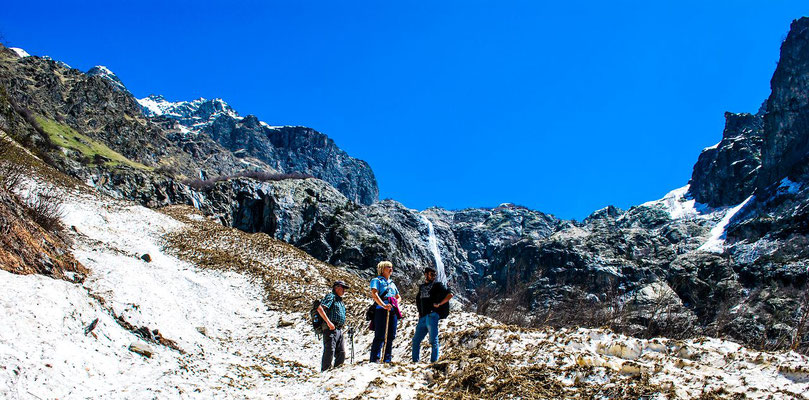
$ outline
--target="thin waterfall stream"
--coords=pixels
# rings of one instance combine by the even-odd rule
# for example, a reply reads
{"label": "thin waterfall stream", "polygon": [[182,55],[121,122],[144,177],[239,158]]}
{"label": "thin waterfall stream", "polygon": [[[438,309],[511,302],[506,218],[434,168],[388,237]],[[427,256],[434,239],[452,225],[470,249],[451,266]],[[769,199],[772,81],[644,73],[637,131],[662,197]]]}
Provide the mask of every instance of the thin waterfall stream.
{"label": "thin waterfall stream", "polygon": [[428,246],[433,254],[435,263],[435,268],[437,273],[436,280],[445,284],[447,283],[447,279],[445,271],[443,262],[438,247],[433,225],[431,221],[423,215],[421,215],[422,218],[427,225],[428,229]]}

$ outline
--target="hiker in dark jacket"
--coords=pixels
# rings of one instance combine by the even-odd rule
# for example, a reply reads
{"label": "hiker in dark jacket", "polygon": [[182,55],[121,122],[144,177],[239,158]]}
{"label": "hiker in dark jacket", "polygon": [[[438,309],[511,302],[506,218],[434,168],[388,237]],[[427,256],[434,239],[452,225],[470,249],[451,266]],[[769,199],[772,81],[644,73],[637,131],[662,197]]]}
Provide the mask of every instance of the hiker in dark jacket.
{"label": "hiker in dark jacket", "polygon": [[[382,357],[384,362],[391,362],[392,343],[396,335],[398,321],[401,316],[399,308],[399,303],[401,300],[398,289],[390,278],[393,271],[393,264],[389,261],[383,261],[377,264],[378,277],[372,279],[370,284],[371,292],[371,296],[376,305],[373,322],[375,333],[371,348],[370,362],[378,362]],[[379,355],[381,350],[385,356]]]}
{"label": "hiker in dark jacket", "polygon": [[420,351],[421,343],[425,337],[429,334],[429,342],[431,346],[431,352],[430,363],[436,362],[439,356],[438,326],[439,320],[446,317],[449,311],[449,302],[453,295],[443,282],[436,281],[436,270],[431,267],[426,267],[424,271],[425,279],[425,283],[421,284],[417,296],[416,303],[419,315],[419,319],[412,342],[412,358],[413,362],[418,362],[420,357]]}
{"label": "hiker in dark jacket", "polygon": [[323,330],[323,353],[322,358],[321,371],[329,370],[332,366],[332,359],[334,359],[334,367],[338,367],[342,365],[345,359],[343,327],[346,321],[346,310],[342,298],[345,291],[350,288],[345,282],[337,280],[333,285],[333,290],[324,297],[317,309],[318,313],[326,325]]}

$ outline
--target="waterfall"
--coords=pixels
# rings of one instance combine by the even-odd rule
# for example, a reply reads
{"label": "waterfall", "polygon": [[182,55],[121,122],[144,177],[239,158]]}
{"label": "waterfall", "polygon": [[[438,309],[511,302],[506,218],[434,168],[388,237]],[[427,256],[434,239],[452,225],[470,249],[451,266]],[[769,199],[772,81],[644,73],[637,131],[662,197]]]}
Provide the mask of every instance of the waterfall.
{"label": "waterfall", "polygon": [[447,283],[447,279],[437,242],[434,231],[433,225],[431,221],[422,214],[421,217],[427,225],[428,229],[428,246],[433,254],[435,263],[435,268],[437,272],[436,281],[441,282],[445,284]]}

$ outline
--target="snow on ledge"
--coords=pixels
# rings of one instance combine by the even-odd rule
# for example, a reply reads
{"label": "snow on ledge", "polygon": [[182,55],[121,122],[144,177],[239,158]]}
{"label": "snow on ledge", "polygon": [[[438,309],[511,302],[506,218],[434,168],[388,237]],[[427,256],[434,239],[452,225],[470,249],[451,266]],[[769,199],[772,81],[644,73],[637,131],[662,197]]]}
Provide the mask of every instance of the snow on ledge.
{"label": "snow on ledge", "polygon": [[706,152],[705,151],[717,149],[721,141],[713,145],[705,148],[703,148],[702,152]]}

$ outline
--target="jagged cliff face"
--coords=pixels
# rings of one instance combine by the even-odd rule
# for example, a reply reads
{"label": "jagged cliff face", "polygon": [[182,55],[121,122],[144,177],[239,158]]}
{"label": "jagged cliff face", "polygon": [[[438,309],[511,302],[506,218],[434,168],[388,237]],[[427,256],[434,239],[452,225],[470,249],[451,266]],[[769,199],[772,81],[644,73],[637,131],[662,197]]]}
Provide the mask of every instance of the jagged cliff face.
{"label": "jagged cliff face", "polygon": [[726,123],[722,140],[716,145],[703,151],[694,167],[689,191],[697,202],[713,207],[729,206],[738,204],[748,197],[755,189],[758,175],[761,165],[761,153],[763,129],[763,119],[764,109],[757,114],[737,113],[725,113]]}
{"label": "jagged cliff face", "polygon": [[762,151],[762,165],[757,187],[763,189],[783,179],[795,168],[802,168],[807,162],[807,153],[809,153],[809,126],[809,18],[804,17],[793,22],[789,33],[781,46],[781,56],[771,82],[772,93],[767,101],[767,112],[764,117],[765,130]]}

